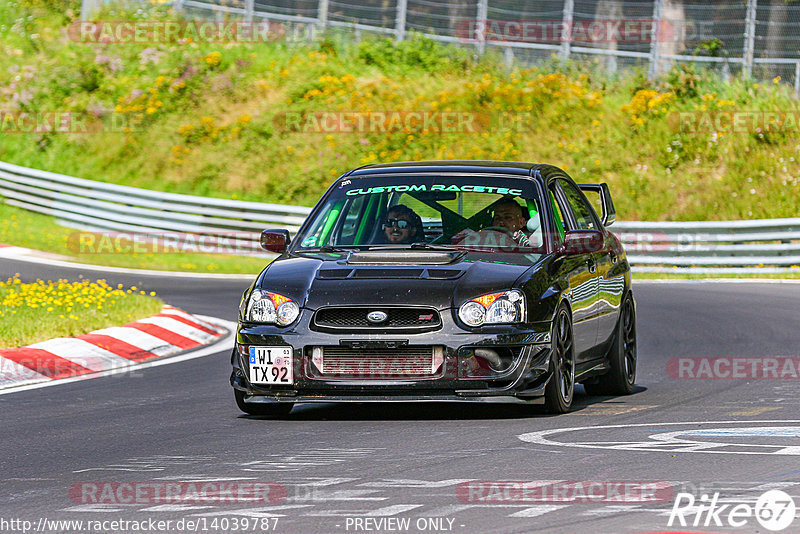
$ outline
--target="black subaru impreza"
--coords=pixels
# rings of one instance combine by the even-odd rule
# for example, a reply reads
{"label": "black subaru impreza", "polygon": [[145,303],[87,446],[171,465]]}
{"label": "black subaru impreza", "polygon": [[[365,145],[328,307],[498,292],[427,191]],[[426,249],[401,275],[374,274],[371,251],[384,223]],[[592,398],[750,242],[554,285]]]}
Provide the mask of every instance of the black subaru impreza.
{"label": "black subaru impreza", "polygon": [[636,320],[629,265],[621,242],[606,229],[616,216],[606,184],[576,184],[563,170],[550,165],[490,161],[437,161],[371,165],[351,171],[334,181],[292,240],[287,230],[265,230],[261,237],[262,248],[279,254],[244,293],[241,302],[231,381],[239,408],[250,415],[286,415],[295,403],[355,401],[470,401],[544,404],[549,412],[564,413],[571,408],[576,383],[582,383],[588,394],[628,395],[634,388],[637,361]]}

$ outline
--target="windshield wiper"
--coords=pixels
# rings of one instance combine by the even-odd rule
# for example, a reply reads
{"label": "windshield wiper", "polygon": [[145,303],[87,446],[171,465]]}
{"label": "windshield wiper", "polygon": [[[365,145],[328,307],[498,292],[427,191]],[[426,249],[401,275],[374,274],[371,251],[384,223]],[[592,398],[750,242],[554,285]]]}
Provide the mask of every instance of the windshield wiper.
{"label": "windshield wiper", "polygon": [[348,252],[359,249],[356,247],[340,247],[329,245],[318,247],[303,248],[296,251],[299,252],[318,252],[327,253]]}
{"label": "windshield wiper", "polygon": [[453,246],[445,245],[438,245],[425,242],[417,242],[411,244],[410,247],[412,249],[437,250],[448,251],[458,250],[458,248]]}

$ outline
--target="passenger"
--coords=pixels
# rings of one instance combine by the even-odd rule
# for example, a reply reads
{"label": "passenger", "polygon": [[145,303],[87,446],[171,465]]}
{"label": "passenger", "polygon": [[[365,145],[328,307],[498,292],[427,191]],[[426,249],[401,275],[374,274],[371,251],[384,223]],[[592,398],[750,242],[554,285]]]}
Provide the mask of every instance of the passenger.
{"label": "passenger", "polygon": [[382,230],[387,241],[392,244],[408,244],[420,241],[424,241],[424,234],[421,219],[412,209],[399,203],[391,208],[382,224]]}
{"label": "passenger", "polygon": [[502,199],[495,205],[494,210],[492,224],[494,226],[507,229],[515,241],[521,246],[531,246],[530,237],[531,233],[527,230],[526,225],[528,218],[526,208],[518,203],[513,198],[507,197]]}

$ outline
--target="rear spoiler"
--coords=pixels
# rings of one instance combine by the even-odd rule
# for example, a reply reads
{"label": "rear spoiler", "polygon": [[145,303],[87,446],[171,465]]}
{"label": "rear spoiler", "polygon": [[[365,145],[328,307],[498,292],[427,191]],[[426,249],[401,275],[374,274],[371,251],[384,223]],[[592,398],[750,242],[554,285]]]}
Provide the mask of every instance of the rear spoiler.
{"label": "rear spoiler", "polygon": [[608,187],[606,183],[601,183],[599,184],[577,184],[582,191],[595,193],[600,195],[602,211],[601,218],[601,222],[605,228],[613,224],[616,218],[616,214],[612,198]]}

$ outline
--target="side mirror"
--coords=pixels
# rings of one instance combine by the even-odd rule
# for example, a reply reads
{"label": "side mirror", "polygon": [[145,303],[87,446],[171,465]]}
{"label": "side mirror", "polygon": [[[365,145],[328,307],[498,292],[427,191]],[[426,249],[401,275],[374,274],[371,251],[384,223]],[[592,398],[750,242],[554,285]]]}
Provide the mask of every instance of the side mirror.
{"label": "side mirror", "polygon": [[601,215],[601,222],[604,227],[607,227],[613,224],[615,220],[616,214],[610,191],[606,183],[602,183],[598,184],[579,184],[579,188],[584,192],[591,192],[600,195]]}
{"label": "side mirror", "polygon": [[289,232],[286,230],[265,230],[261,232],[260,244],[261,248],[269,252],[280,254],[285,252],[290,242]]}
{"label": "side mirror", "polygon": [[569,255],[592,253],[598,252],[603,249],[604,241],[603,233],[597,230],[572,230],[566,232],[562,253]]}

